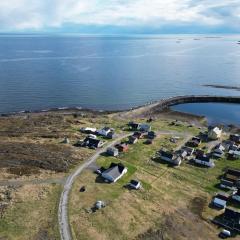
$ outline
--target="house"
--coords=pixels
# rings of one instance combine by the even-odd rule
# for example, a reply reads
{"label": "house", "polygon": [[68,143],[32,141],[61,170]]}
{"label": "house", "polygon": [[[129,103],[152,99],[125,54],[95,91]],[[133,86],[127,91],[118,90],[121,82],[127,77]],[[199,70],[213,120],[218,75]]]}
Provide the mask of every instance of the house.
{"label": "house", "polygon": [[160,159],[161,159],[174,165],[179,166],[181,164],[182,160],[180,156],[176,154],[168,152],[161,150],[160,149],[159,154]]}
{"label": "house", "polygon": [[130,187],[137,190],[141,188],[141,182],[137,180],[131,180],[129,184]]}
{"label": "house", "polygon": [[212,156],[216,157],[217,158],[221,158],[224,154],[225,148],[222,144],[218,144],[213,150],[212,152]]}
{"label": "house", "polygon": [[193,152],[194,154],[194,149],[190,147],[184,146],[181,148],[182,150],[187,152],[187,156],[192,156]]}
{"label": "house", "polygon": [[127,152],[128,150],[128,144],[124,143],[120,143],[122,144],[118,144],[115,146],[119,151],[120,152]]}
{"label": "house", "polygon": [[110,133],[114,131],[115,130],[108,127],[105,127],[97,131],[98,135],[106,137],[108,137]]}
{"label": "house", "polygon": [[228,189],[231,190],[235,189],[234,184],[234,182],[224,179],[221,179],[220,186],[220,188],[224,189]]}
{"label": "house", "polygon": [[228,140],[226,140],[222,142],[222,144],[224,147],[226,151],[232,150],[236,150],[237,149],[237,145],[236,147],[235,142]]}
{"label": "house", "polygon": [[148,124],[141,123],[140,125],[139,123],[138,130],[142,132],[147,132],[151,131],[151,126]]}
{"label": "house", "polygon": [[237,224],[239,229],[240,219],[240,212],[234,209],[230,208],[225,208],[224,217],[223,215],[224,220],[228,222],[228,221],[230,222],[232,226],[237,227]]}
{"label": "house", "polygon": [[138,130],[139,124],[134,122],[129,122],[128,125],[129,126],[131,130]]}
{"label": "house", "polygon": [[153,131],[149,131],[147,135],[148,140],[149,139],[153,139],[156,138],[156,133]]}
{"label": "house", "polygon": [[208,138],[212,140],[216,140],[220,138],[222,134],[222,129],[221,129],[217,127],[210,127],[208,133]]}
{"label": "house", "polygon": [[191,140],[186,143],[187,146],[192,147],[198,147],[200,145],[201,141],[201,139],[197,137],[193,137]]}
{"label": "house", "polygon": [[216,207],[223,209],[227,206],[227,202],[229,199],[229,194],[223,193],[217,193],[214,197],[212,201],[212,204]]}
{"label": "house", "polygon": [[83,147],[96,148],[102,147],[104,144],[104,142],[96,138],[93,138],[88,136],[88,137],[85,138],[82,144]]}
{"label": "house", "polygon": [[214,167],[215,165],[213,160],[209,157],[205,155],[201,156],[199,156],[194,159],[194,162],[201,165],[209,167]]}
{"label": "house", "polygon": [[128,140],[129,144],[133,144],[137,143],[138,139],[137,137],[133,136],[129,136],[129,138],[128,139],[130,140]]}
{"label": "house", "polygon": [[240,189],[237,189],[237,190],[233,192],[232,199],[236,200],[236,201],[240,202]]}
{"label": "house", "polygon": [[240,135],[238,134],[231,134],[229,139],[237,144],[240,144]]}
{"label": "house", "polygon": [[119,152],[117,148],[112,147],[108,147],[110,148],[107,148],[107,154],[110,156],[115,156],[113,157],[118,156]]}
{"label": "house", "polygon": [[236,151],[232,150],[229,150],[228,155],[229,158],[234,159],[240,159],[240,150],[234,150]]}
{"label": "house", "polygon": [[143,133],[138,131],[136,132],[133,133],[135,134],[131,135],[139,139],[142,138],[143,138]]}
{"label": "house", "polygon": [[111,182],[115,182],[120,179],[123,175],[127,173],[127,168],[123,165],[121,163],[117,164],[115,163],[111,163],[111,164],[108,169],[105,170],[101,175],[106,181]]}
{"label": "house", "polygon": [[91,134],[92,134],[96,133],[97,129],[95,128],[87,127],[85,128],[81,128],[80,131],[84,133]]}

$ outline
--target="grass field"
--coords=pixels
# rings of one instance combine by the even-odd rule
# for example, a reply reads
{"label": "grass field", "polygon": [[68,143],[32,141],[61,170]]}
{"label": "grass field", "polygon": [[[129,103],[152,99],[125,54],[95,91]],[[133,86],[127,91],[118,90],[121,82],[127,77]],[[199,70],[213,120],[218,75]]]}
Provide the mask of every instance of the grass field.
{"label": "grass field", "polygon": [[[207,207],[213,194],[219,191],[217,187],[219,180],[218,178],[226,167],[233,167],[240,168],[240,161],[231,161],[224,158],[216,161],[216,167],[211,169],[204,168],[184,162],[180,167],[175,168],[164,163],[151,160],[151,158],[159,148],[173,149],[185,142],[183,136],[176,145],[169,141],[169,135],[162,135],[157,138],[152,145],[145,145],[141,139],[137,144],[130,146],[129,152],[122,154],[118,158],[102,156],[97,160],[97,165],[107,167],[112,162],[121,162],[129,169],[127,174],[122,177],[117,183],[111,184],[102,183],[92,171],[87,170],[77,179],[72,190],[70,205],[70,220],[75,239],[161,239],[162,235],[166,239],[217,239],[217,235],[218,231],[214,225],[210,224],[209,219],[220,213]],[[139,179],[143,184],[143,189],[139,191],[129,190],[123,187],[131,179]],[[88,211],[97,200],[104,200],[107,204],[106,208],[90,214]],[[189,135],[198,133],[200,130],[196,128],[190,128]],[[186,128],[181,126],[179,130],[176,126],[173,130],[181,132],[187,132]],[[79,192],[79,188],[84,185],[87,191],[83,193]],[[168,124],[157,123],[155,127],[163,126]]]}
{"label": "grass field", "polygon": [[57,216],[58,204],[58,200],[60,196],[61,190],[61,186],[53,184],[51,185],[27,185],[20,187],[16,188],[12,193],[12,201],[0,221],[0,239],[22,240],[31,239],[59,239],[58,226]]}

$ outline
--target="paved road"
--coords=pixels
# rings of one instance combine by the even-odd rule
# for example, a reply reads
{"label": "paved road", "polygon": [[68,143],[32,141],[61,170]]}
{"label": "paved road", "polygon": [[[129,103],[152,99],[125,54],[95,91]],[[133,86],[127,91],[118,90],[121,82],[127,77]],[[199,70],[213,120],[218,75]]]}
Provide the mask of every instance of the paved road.
{"label": "paved road", "polygon": [[58,215],[59,226],[61,238],[63,240],[71,240],[72,238],[71,231],[69,223],[68,214],[68,206],[69,194],[75,179],[80,173],[98,158],[101,153],[105,152],[108,147],[112,147],[114,145],[118,142],[132,134],[133,133],[129,133],[127,134],[121,135],[112,142],[107,145],[103,148],[98,151],[81,165],[70,175],[69,176],[66,181],[61,195],[59,204]]}
{"label": "paved road", "polygon": [[[107,145],[103,148],[98,151],[75,170],[66,180],[60,199],[58,212],[58,216],[59,226],[61,238],[63,240],[71,240],[72,236],[68,217],[68,208],[69,194],[75,179],[81,172],[91,164],[96,161],[100,154],[106,151],[107,148],[112,146],[123,139],[131,135],[133,133],[129,133],[127,134],[121,135],[112,142]],[[157,135],[163,134],[161,135],[180,135],[185,137],[190,135],[188,135],[188,134],[175,131],[169,131],[165,130],[167,131],[159,131],[158,130]]]}

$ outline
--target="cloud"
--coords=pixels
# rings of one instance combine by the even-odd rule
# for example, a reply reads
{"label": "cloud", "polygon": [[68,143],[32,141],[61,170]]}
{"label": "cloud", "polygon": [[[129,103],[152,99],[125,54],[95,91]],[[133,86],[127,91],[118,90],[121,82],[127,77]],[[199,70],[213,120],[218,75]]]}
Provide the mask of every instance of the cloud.
{"label": "cloud", "polygon": [[199,25],[209,27],[227,26],[229,23],[231,27],[239,28],[240,24],[240,0],[148,0],[72,0],[8,0],[0,2],[0,31],[33,30],[43,30],[51,28],[61,29],[66,25],[84,26],[82,25],[101,26],[132,27],[144,27],[159,28],[169,26],[187,25],[192,26]]}

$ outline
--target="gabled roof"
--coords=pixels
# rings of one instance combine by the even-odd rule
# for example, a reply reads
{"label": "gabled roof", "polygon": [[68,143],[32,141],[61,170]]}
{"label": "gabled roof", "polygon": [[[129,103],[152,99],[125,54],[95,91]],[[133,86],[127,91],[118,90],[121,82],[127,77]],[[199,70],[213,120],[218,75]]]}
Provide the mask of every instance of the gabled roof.
{"label": "gabled roof", "polygon": [[125,166],[120,163],[119,164],[113,163],[111,163],[110,167],[101,174],[105,174],[106,176],[106,174],[110,176],[114,179],[118,178],[122,173],[124,171],[125,167]]}

